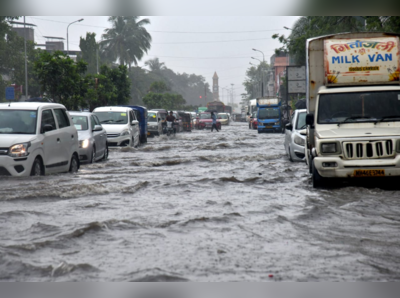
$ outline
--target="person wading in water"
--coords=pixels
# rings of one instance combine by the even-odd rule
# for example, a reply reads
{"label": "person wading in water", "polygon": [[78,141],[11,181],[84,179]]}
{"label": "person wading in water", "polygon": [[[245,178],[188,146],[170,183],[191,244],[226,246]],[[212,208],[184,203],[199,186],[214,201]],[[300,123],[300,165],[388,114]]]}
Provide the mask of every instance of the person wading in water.
{"label": "person wading in water", "polygon": [[217,118],[214,112],[211,112],[212,124],[211,132],[213,132],[214,127],[218,133],[219,131],[217,127]]}

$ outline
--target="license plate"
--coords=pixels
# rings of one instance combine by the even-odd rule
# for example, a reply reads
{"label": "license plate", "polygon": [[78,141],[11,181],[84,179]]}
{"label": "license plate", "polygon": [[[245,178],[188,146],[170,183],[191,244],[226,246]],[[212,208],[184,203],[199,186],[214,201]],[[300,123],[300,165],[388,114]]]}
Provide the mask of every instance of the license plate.
{"label": "license plate", "polygon": [[148,132],[147,135],[150,135],[152,133]]}
{"label": "license plate", "polygon": [[381,170],[379,169],[377,170],[354,170],[354,177],[381,177],[385,176],[385,170]]}
{"label": "license plate", "polygon": [[265,126],[266,129],[273,129],[273,126]]}

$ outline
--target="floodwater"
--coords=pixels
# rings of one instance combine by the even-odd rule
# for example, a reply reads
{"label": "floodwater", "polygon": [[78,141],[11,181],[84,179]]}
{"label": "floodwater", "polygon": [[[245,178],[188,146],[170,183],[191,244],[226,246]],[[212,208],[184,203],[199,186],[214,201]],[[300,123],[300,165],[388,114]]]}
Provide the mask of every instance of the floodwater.
{"label": "floodwater", "polygon": [[245,123],[234,123],[218,132],[200,131],[150,139],[148,144],[137,149],[119,148],[111,150],[108,161],[82,166],[78,174],[64,174],[35,178],[0,178],[0,281],[400,281],[400,191],[354,185],[321,190],[313,190],[306,165],[302,163],[291,163],[285,155],[283,144],[284,134],[262,134],[249,130]]}

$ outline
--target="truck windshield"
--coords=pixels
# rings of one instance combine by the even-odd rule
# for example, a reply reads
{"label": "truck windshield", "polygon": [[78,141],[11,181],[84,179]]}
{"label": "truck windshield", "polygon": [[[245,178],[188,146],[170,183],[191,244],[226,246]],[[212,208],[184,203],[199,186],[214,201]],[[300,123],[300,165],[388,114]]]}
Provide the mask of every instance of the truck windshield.
{"label": "truck windshield", "polygon": [[37,111],[25,110],[0,110],[0,134],[36,134],[37,118]]}
{"label": "truck windshield", "polygon": [[148,115],[148,122],[155,122],[159,121],[157,119],[157,114],[155,113],[149,112]]}
{"label": "truck windshield", "polygon": [[260,108],[258,112],[258,119],[275,119],[279,118],[279,109],[270,108],[266,108],[264,109]]}
{"label": "truck windshield", "polygon": [[319,99],[318,120],[319,124],[347,123],[362,122],[395,121],[400,121],[400,91],[380,91],[378,92],[366,92],[348,93],[326,94],[321,94]]}

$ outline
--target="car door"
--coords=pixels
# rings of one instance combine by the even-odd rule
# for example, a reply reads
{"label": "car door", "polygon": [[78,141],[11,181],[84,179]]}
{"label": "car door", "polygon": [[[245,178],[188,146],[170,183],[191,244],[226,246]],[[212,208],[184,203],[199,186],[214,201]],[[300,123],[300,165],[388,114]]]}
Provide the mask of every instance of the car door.
{"label": "car door", "polygon": [[[102,130],[94,132],[93,133],[95,139],[97,151],[96,153],[97,157],[105,155],[104,154],[104,150],[106,149],[106,145],[107,139],[106,132],[103,127]],[[95,124],[93,125],[97,125],[102,127],[96,115],[91,115],[91,122]]]}
{"label": "car door", "polygon": [[289,154],[289,147],[291,143],[292,134],[294,127],[295,120],[297,113],[295,112],[292,118],[289,122],[292,126],[292,130],[285,129],[285,148],[287,153]]}
{"label": "car door", "polygon": [[71,160],[74,151],[76,150],[77,146],[78,139],[76,130],[74,126],[72,126],[68,115],[66,110],[62,108],[53,109],[58,125],[60,133],[61,143],[61,151],[65,160],[67,161],[67,166],[66,164],[64,170],[68,170],[70,160]]}
{"label": "car door", "polygon": [[[62,149],[60,132],[57,127],[52,108],[48,108],[41,111],[41,123],[40,132],[45,136],[42,143],[43,149],[43,156],[44,164],[47,173],[57,172],[62,165],[66,161],[62,153],[61,154]],[[44,125],[51,125],[53,129],[44,133]]]}

